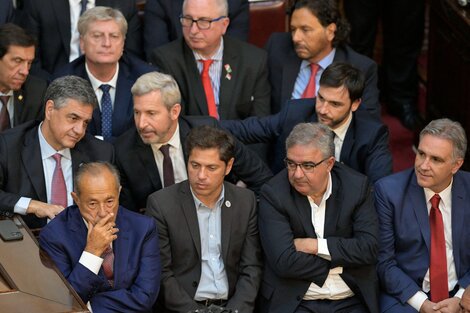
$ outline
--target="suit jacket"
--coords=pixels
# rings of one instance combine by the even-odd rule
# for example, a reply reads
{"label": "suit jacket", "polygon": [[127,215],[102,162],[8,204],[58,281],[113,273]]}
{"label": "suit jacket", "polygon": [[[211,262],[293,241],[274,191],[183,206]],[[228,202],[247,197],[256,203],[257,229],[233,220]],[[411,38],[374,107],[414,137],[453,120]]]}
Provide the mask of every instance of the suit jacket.
{"label": "suit jacket", "polygon": [[[270,89],[268,81],[268,74],[266,64],[266,54],[263,50],[244,42],[224,36],[224,45],[223,62],[219,95],[219,119],[241,119],[251,116],[263,116],[270,113]],[[173,76],[178,83],[182,96],[183,115],[208,115],[207,103],[201,79],[192,50],[186,44],[182,37],[153,51],[150,61],[163,71]],[[228,64],[233,72],[228,73],[225,67]],[[226,78],[230,74],[230,79]]]}
{"label": "suit jacket", "polygon": [[[116,91],[113,110],[112,123],[112,136],[111,141],[114,141],[115,139],[134,125],[133,113],[133,98],[131,93],[131,89],[136,80],[142,75],[149,72],[156,71],[153,67],[133,56],[124,54],[119,61],[119,70],[116,87]],[[55,78],[70,75],[76,75],[90,81],[85,66],[85,55],[82,56],[58,70],[54,75]],[[93,113],[93,117],[91,123],[87,126],[87,131],[93,135],[101,135],[101,112],[99,108],[96,108]]]}
{"label": "suit jacket", "polygon": [[331,262],[318,256],[295,251],[294,238],[317,238],[311,217],[312,210],[307,197],[300,194],[289,184],[287,170],[284,170],[263,186],[260,197],[259,214],[259,226],[261,242],[265,256],[265,269],[261,289],[261,312],[280,313],[291,313],[295,311],[312,282],[320,286],[324,284],[330,269],[343,266],[342,278],[360,300],[364,303],[371,313],[378,312],[378,284],[375,266],[377,254],[378,224],[372,198],[366,177],[336,162],[331,172],[332,182],[332,193],[326,202],[324,237],[327,241]]}
{"label": "suit jacket", "polygon": [[[36,50],[36,56],[33,68],[34,73],[38,73],[43,77],[48,79],[50,75],[62,66],[69,63],[71,32],[70,9],[68,0],[24,0],[25,21],[21,25],[32,32],[36,37],[38,41],[38,46]],[[137,9],[136,0],[95,0],[95,6],[109,6],[120,10],[125,17],[128,23],[128,28],[125,46],[126,50],[133,53],[138,56],[142,55],[141,27]]]}
{"label": "suit jacket", "polygon": [[[135,128],[133,128],[121,136],[115,143],[116,155],[116,163],[121,175],[121,182],[122,186],[121,197],[121,203],[130,209],[137,210],[145,207],[148,196],[155,191],[162,189],[162,185],[152,149],[150,145],[144,144]],[[236,142],[235,161],[232,168],[232,172],[240,179],[246,183],[248,187],[256,191],[260,189],[261,185],[272,177],[272,173],[265,164],[258,158],[256,154],[239,142]],[[180,117],[179,122],[180,140],[183,145],[183,151],[186,162],[188,158],[184,145],[187,136],[192,128],[203,125],[218,126],[217,121],[210,117]]]}
{"label": "suit jacket", "polygon": [[20,89],[14,92],[14,105],[13,126],[16,126],[28,121],[35,120],[42,120],[44,112],[43,101],[44,95],[47,88],[47,82],[40,78],[30,75],[28,75],[27,79]]}
{"label": "suit jacket", "polygon": [[[382,312],[399,303],[403,304],[417,292],[421,290],[424,277],[429,267],[430,231],[428,211],[423,188],[418,185],[414,169],[409,169],[380,180],[375,185],[375,205],[378,213],[380,225],[380,245],[377,269],[381,286],[381,292],[380,299]],[[470,285],[470,230],[468,226],[470,222],[470,172],[459,171],[453,176],[452,193],[452,248],[459,287],[464,288]]]}
{"label": "suit jacket", "polygon": [[9,22],[13,22],[14,14],[13,5],[12,0],[0,0],[0,25],[2,25]]}
{"label": "suit jacket", "polygon": [[[176,39],[182,37],[182,30],[179,17],[182,13],[182,8],[183,0],[147,0],[145,4],[144,15],[145,15],[144,24],[144,42],[147,58],[149,58],[152,50],[160,46]],[[248,40],[249,24],[249,7],[248,0],[228,0],[228,5],[229,9],[228,16],[231,20],[226,34],[244,41]]]}
{"label": "suit jacket", "polygon": [[[277,114],[264,117],[251,117],[241,121],[232,120],[220,121],[221,125],[228,130],[243,143],[248,144],[263,142],[271,142],[273,146],[270,154],[271,160],[270,165],[274,173],[281,171],[285,166],[283,161],[286,156],[285,140],[295,125],[304,122],[317,122],[317,117],[315,109],[315,99],[298,99],[289,101],[287,105]],[[389,148],[389,132],[385,125],[371,117],[366,111],[354,111],[351,123],[346,133],[340,156],[341,162],[366,175],[373,182],[392,173],[392,157]]]}
{"label": "suit jacket", "polygon": [[[39,121],[30,121],[14,128],[5,131],[0,134],[0,205],[2,214],[12,214],[15,205],[21,197],[27,197],[47,203],[47,198],[44,174],[38,134]],[[72,172],[76,173],[80,164],[99,160],[113,162],[114,160],[114,152],[111,145],[99,140],[88,134],[87,134],[70,150],[72,159]],[[37,228],[46,225],[46,218],[39,219],[33,214],[29,214],[22,217],[30,228]]]}
{"label": "suit jacket", "polygon": [[[201,240],[196,209],[188,181],[184,181],[154,193],[148,197],[147,213],[156,219],[158,228],[162,262],[162,294],[164,305],[168,312],[179,312],[184,313],[199,308],[193,299],[201,277]],[[241,313],[253,312],[254,305],[261,279],[262,268],[261,257],[257,225],[256,198],[251,191],[224,182],[225,195],[221,213],[221,244],[222,256],[229,287],[227,308],[237,309]]]}
{"label": "suit jacket", "polygon": [[116,217],[116,226],[119,230],[117,238],[113,243],[114,261],[114,287],[110,285],[104,275],[102,267],[97,275],[81,264],[79,260],[86,246],[88,229],[77,206],[73,205],[67,208],[42,229],[39,240],[40,247],[45,250],[85,304],[90,300],[93,312],[150,312],[159,292],[161,266],[160,261],[158,241],[158,232],[154,220],[127,210],[120,206]]}
{"label": "suit jacket", "polygon": [[[274,113],[279,112],[291,97],[300,67],[302,60],[297,55],[294,49],[290,33],[274,33],[269,39],[266,48],[268,52],[269,79],[271,86],[271,109]],[[380,114],[379,91],[377,86],[378,76],[376,63],[367,57],[357,53],[348,46],[337,46],[333,62],[346,62],[361,70],[365,74],[366,83],[362,98],[362,102],[359,109],[368,111],[375,117],[380,120]]]}

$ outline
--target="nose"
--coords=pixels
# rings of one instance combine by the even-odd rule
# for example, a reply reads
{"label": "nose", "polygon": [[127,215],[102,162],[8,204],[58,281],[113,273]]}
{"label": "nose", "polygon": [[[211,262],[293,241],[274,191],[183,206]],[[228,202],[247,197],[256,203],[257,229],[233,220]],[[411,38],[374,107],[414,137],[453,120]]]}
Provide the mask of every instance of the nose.
{"label": "nose", "polygon": [[199,180],[205,180],[207,176],[206,168],[202,167],[198,170],[197,176]]}
{"label": "nose", "polygon": [[105,204],[106,203],[99,203],[98,211],[98,215],[100,218],[104,218],[108,213],[107,208]]}
{"label": "nose", "polygon": [[190,32],[194,34],[195,33],[199,32],[199,29],[196,22],[192,22],[191,26],[190,27]]}
{"label": "nose", "polygon": [[111,39],[109,35],[105,35],[103,36],[103,40],[102,42],[103,46],[110,46],[111,44]]}
{"label": "nose", "polygon": [[427,156],[426,158],[422,159],[421,164],[419,166],[421,169],[425,170],[430,168],[430,160]]}
{"label": "nose", "polygon": [[320,101],[317,97],[316,105],[316,109],[319,114],[327,114],[328,112],[328,106],[326,102],[327,101]]}
{"label": "nose", "polygon": [[301,36],[300,35],[300,31],[298,30],[295,30],[291,31],[291,34],[293,42],[297,42],[300,41]]}
{"label": "nose", "polygon": [[22,62],[19,69],[20,74],[27,76],[29,73],[30,66],[28,62]]}
{"label": "nose", "polygon": [[85,122],[81,121],[77,121],[74,125],[73,129],[75,133],[81,136],[82,135],[83,135],[86,130],[87,124]]}
{"label": "nose", "polygon": [[303,171],[300,167],[301,166],[297,166],[293,174],[295,178],[302,178],[304,176],[304,172]]}
{"label": "nose", "polygon": [[144,129],[147,124],[146,122],[146,118],[141,114],[135,114],[134,117],[135,123],[137,128],[140,129]]}

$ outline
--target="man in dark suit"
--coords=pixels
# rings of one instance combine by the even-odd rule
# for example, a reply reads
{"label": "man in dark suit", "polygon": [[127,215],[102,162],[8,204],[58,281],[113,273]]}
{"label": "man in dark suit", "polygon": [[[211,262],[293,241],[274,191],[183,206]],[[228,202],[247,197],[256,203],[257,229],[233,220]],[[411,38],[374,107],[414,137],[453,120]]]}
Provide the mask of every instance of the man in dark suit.
{"label": "man in dark suit", "polygon": [[458,312],[460,299],[466,287],[470,285],[470,231],[468,225],[470,221],[470,206],[469,202],[470,174],[459,170],[464,161],[467,145],[466,133],[459,123],[444,119],[431,121],[421,132],[414,168],[393,175],[378,181],[375,185],[376,208],[379,216],[380,228],[379,256],[377,268],[381,286],[380,303],[382,312],[392,313],[431,312]]}
{"label": "man in dark suit", "polygon": [[[180,21],[180,17],[182,10],[183,0],[147,0],[145,3],[144,16],[145,14],[144,25],[144,44],[148,59],[152,50],[160,46],[176,39],[182,37],[182,30]],[[230,20],[230,24],[227,30],[228,35],[244,41],[248,40],[249,24],[249,4],[247,0],[228,0],[228,17]]]}
{"label": "man in dark suit", "polygon": [[165,309],[161,312],[174,312],[185,313],[191,310],[208,307],[213,304],[246,313],[253,312],[262,272],[261,252],[257,228],[256,199],[254,193],[246,189],[224,182],[224,178],[231,170],[234,160],[235,144],[233,138],[222,130],[207,126],[192,129],[186,140],[186,145],[189,156],[187,165],[188,173],[188,180],[158,191],[149,196],[146,212],[157,220],[162,262],[162,295],[160,303]]}
{"label": "man in dark suit", "polygon": [[287,156],[285,160],[286,168],[261,188],[259,210],[259,226],[261,242],[265,256],[265,267],[260,296],[261,312],[279,313],[308,312],[345,312],[352,313],[367,312],[374,313],[378,311],[378,286],[375,266],[377,254],[378,224],[371,191],[366,177],[335,161],[334,154],[333,134],[327,126],[317,123],[302,123],[294,127],[286,142]]}
{"label": "man in dark suit", "polygon": [[36,36],[39,44],[35,63],[33,66],[34,73],[40,73],[42,77],[47,79],[60,67],[72,61],[82,54],[79,49],[79,36],[77,28],[77,22],[84,9],[89,9],[95,6],[106,6],[118,9],[122,12],[129,25],[126,40],[126,51],[130,52],[138,56],[143,55],[142,50],[141,27],[136,4],[136,0],[97,0],[93,2],[87,1],[86,5],[82,10],[82,5],[79,1],[75,1],[72,7],[69,0],[44,0],[40,1],[32,0],[25,0],[24,7],[25,19],[22,25]]}
{"label": "man in dark suit", "polygon": [[153,51],[150,61],[164,72],[173,76],[177,81],[182,94],[182,111],[184,115],[209,115],[221,119],[241,119],[251,116],[263,116],[270,113],[270,91],[266,63],[267,57],[264,51],[256,47],[224,35],[229,24],[226,0],[186,0],[183,7],[181,20],[183,37]]}
{"label": "man in dark suit", "polygon": [[155,221],[149,218],[128,210],[119,205],[119,193],[120,189],[119,174],[111,164],[104,162],[94,162],[82,165],[76,175],[72,196],[76,204],[68,207],[41,231],[39,241],[40,247],[44,249],[77,293],[93,312],[150,312],[159,292],[160,278],[160,261],[157,231]]}
{"label": "man in dark suit", "polygon": [[[136,210],[144,208],[148,197],[152,192],[187,179],[186,167],[188,156],[184,143],[191,129],[197,126],[204,125],[218,127],[217,121],[210,117],[181,117],[181,96],[176,82],[171,76],[157,72],[153,72],[144,75],[137,80],[132,89],[134,100],[134,111],[135,127],[122,135],[115,143],[116,155],[116,163],[122,176],[123,190],[121,194],[121,203],[130,209]],[[259,190],[262,184],[272,177],[272,173],[264,163],[251,151],[239,142],[236,142],[235,161],[233,167],[234,175],[254,190]],[[171,171],[174,181],[165,183],[164,167],[165,157],[161,148],[167,145],[173,171]]]}
{"label": "man in dark suit", "polygon": [[14,14],[13,5],[12,0],[0,0],[0,25],[11,22],[13,22]]}
{"label": "man in dark suit", "polygon": [[[130,55],[123,54],[124,41],[127,30],[127,23],[120,11],[109,7],[96,7],[86,11],[79,19],[78,28],[80,35],[80,46],[84,54],[71,63],[58,70],[53,76],[57,77],[68,75],[76,75],[86,79],[90,82],[100,102],[99,107],[94,111],[92,120],[87,130],[93,135],[103,136],[104,140],[112,142],[133,125],[133,103],[130,89],[139,76],[155,69],[144,62]],[[111,104],[111,107],[106,107],[107,103]]]}
{"label": "man in dark suit", "polygon": [[[377,66],[374,61],[353,51],[345,42],[348,37],[349,27],[347,23],[341,16],[335,0],[301,0],[296,2],[291,12],[290,27],[292,33],[277,33],[272,35],[266,46],[268,53],[269,78],[271,85],[271,104],[272,112],[276,113],[280,111],[289,99],[301,98],[310,81],[310,77],[315,81],[317,86],[323,70],[333,62],[344,62],[349,63],[363,72],[366,78],[366,85],[362,99],[361,110],[368,110],[375,118],[380,119],[380,113],[379,92],[377,86]],[[316,73],[312,78],[311,64],[318,66]]]}
{"label": "man in dark suit", "polygon": [[386,126],[370,116],[369,112],[358,110],[362,103],[362,96],[364,88],[364,76],[361,71],[345,63],[334,63],[325,69],[320,80],[318,95],[316,99],[305,99],[289,100],[287,105],[277,114],[265,117],[251,117],[241,121],[230,120],[221,121],[221,125],[245,144],[264,142],[273,144],[270,161],[273,172],[277,173],[285,167],[284,160],[286,153],[285,140],[295,125],[302,122],[319,122],[328,126],[335,134],[335,159],[364,174],[373,182],[392,173],[392,157],[389,148],[389,134]]}
{"label": "man in dark suit", "polygon": [[41,119],[43,112],[42,100],[47,86],[46,81],[28,74],[29,70],[34,57],[35,45],[35,40],[23,29],[13,24],[0,25],[0,105],[2,109],[0,112],[0,131],[20,124],[32,120]]}
{"label": "man in dark suit", "polygon": [[14,213],[22,214],[27,225],[31,228],[38,228],[46,225],[46,218],[52,219],[67,206],[73,203],[70,193],[73,187],[73,177],[80,164],[96,160],[113,161],[114,157],[112,145],[103,142],[86,133],[86,128],[91,119],[93,110],[97,103],[96,97],[88,82],[78,77],[66,76],[51,83],[45,94],[45,117],[42,122],[36,121],[28,122],[0,134],[0,213],[6,215]]}

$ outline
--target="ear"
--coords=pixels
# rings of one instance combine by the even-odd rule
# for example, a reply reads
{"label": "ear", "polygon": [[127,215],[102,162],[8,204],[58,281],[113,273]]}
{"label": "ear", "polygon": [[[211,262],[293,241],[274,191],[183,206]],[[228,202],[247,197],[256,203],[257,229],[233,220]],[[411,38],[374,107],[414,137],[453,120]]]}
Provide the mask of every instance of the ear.
{"label": "ear", "polygon": [[228,175],[230,172],[232,168],[234,162],[234,158],[231,158],[227,163],[226,169],[225,171],[225,175]]}
{"label": "ear", "polygon": [[455,174],[460,168],[463,164],[464,160],[462,158],[458,158],[455,162],[453,167],[452,168],[452,174]]}
{"label": "ear", "polygon": [[223,33],[221,34],[225,35],[227,29],[230,23],[230,21],[229,17],[225,17],[227,18],[224,18],[222,22],[223,28]]}
{"label": "ear", "polygon": [[181,104],[177,103],[173,105],[173,106],[170,110],[170,116],[172,120],[177,120],[180,114],[181,110]]}
{"label": "ear", "polygon": [[351,111],[354,112],[358,109],[362,101],[362,99],[360,98],[358,99],[356,99],[351,105]]}
{"label": "ear", "polygon": [[51,100],[47,100],[46,104],[45,105],[45,118],[48,120],[50,120],[52,112],[54,109],[54,102]]}
{"label": "ear", "polygon": [[80,55],[83,54],[84,54],[84,41],[82,36],[80,36],[79,39],[79,43]]}
{"label": "ear", "polygon": [[337,27],[335,23],[330,23],[326,28],[326,35],[329,42],[332,42],[335,36],[336,31]]}
{"label": "ear", "polygon": [[327,163],[327,170],[329,173],[332,169],[335,163],[335,158],[336,157],[332,156],[326,161]]}
{"label": "ear", "polygon": [[74,202],[79,206],[79,202],[80,202],[78,195],[74,192],[71,192],[71,196],[72,196]]}

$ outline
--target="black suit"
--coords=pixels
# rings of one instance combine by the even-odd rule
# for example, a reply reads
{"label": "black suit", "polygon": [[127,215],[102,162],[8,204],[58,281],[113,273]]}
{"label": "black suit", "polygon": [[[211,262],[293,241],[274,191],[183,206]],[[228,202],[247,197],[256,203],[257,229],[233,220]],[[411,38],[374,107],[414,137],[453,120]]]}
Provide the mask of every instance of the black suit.
{"label": "black suit", "polygon": [[13,7],[12,0],[0,0],[0,25],[10,22],[13,22],[14,12]]}
{"label": "black suit", "polygon": [[[270,165],[274,173],[278,173],[285,167],[283,161],[286,155],[285,141],[295,125],[304,122],[317,122],[317,116],[315,110],[315,100],[309,99],[289,100],[287,105],[277,114],[264,117],[251,117],[241,121],[231,120],[221,121],[221,125],[228,130],[243,143],[248,144],[263,142],[271,142],[273,146],[270,156]],[[386,126],[372,118],[368,112],[358,110],[353,113],[352,121],[346,133],[340,155],[341,162],[366,175],[373,182],[392,173],[392,157],[389,148],[389,133]]]}
{"label": "black suit", "polygon": [[[182,12],[182,8],[183,0],[148,0],[145,2],[144,25],[144,41],[145,49],[148,59],[153,49],[172,41],[182,36],[182,29],[179,17]],[[228,5],[229,9],[228,16],[231,20],[226,34],[244,41],[248,40],[249,24],[249,5],[247,0],[228,0]]]}
{"label": "black suit", "polygon": [[332,193],[326,202],[324,234],[331,257],[331,262],[315,255],[295,251],[293,239],[298,238],[317,238],[311,219],[312,209],[307,198],[296,191],[289,183],[286,169],[263,186],[260,196],[259,219],[260,238],[265,255],[265,269],[261,289],[261,311],[273,313],[293,313],[312,282],[319,286],[323,286],[330,269],[341,266],[343,270],[341,277],[358,298],[365,304],[371,313],[378,313],[378,281],[375,266],[377,258],[378,223],[373,200],[367,180],[364,176],[340,164],[336,163],[331,172],[332,182]]}
{"label": "black suit", "polygon": [[[275,33],[270,37],[266,46],[268,53],[269,78],[271,85],[271,109],[273,113],[279,112],[291,97],[298,74],[302,60],[297,55],[294,49],[290,33]],[[380,114],[379,91],[377,87],[378,76],[376,63],[367,57],[354,52],[349,46],[341,46],[336,48],[336,51],[333,62],[345,62],[350,64],[363,72],[366,79],[366,85],[363,94],[360,109],[369,111],[374,116],[380,120]]]}
{"label": "black suit", "polygon": [[[38,41],[38,46],[36,50],[36,55],[35,64],[33,64],[33,70],[47,78],[59,68],[69,62],[71,33],[69,0],[25,0],[24,9],[26,18],[22,26],[31,31],[36,37]],[[126,37],[125,50],[133,53],[138,56],[142,55],[141,28],[135,0],[96,0],[95,5],[112,7],[120,10],[125,17],[128,23],[128,29]]]}
{"label": "black suit", "polygon": [[[153,193],[148,199],[147,214],[157,219],[162,265],[162,296],[166,312],[179,312],[184,313],[199,308],[193,299],[201,277],[201,240],[197,214],[193,196],[190,190],[188,180]],[[221,252],[229,287],[227,308],[238,309],[238,312],[248,313],[253,312],[254,305],[261,279],[262,270],[261,251],[257,226],[256,199],[253,192],[224,182],[224,199],[221,209]]]}
{"label": "black suit", "polygon": [[32,120],[42,120],[44,112],[43,103],[43,98],[47,87],[47,83],[45,80],[29,75],[20,89],[14,92],[14,104],[13,127]]}
{"label": "black suit", "polygon": [[[224,36],[223,62],[219,96],[219,119],[241,119],[251,116],[263,116],[270,113],[270,90],[266,62],[266,54],[263,50],[244,42]],[[164,72],[173,76],[179,85],[182,97],[183,115],[208,115],[207,103],[201,79],[192,50],[186,44],[182,38],[154,50],[151,57],[151,62]],[[224,65],[230,65],[232,72],[228,73]]]}
{"label": "black suit", "polygon": [[[127,208],[133,210],[137,210],[145,207],[148,196],[153,192],[162,189],[162,184],[151,146],[143,143],[136,129],[134,128],[125,133],[115,142],[116,156],[116,163],[120,171],[121,177],[121,182],[123,187],[121,193],[121,204]],[[247,184],[252,189],[259,190],[262,184],[272,177],[272,173],[264,163],[251,151],[238,141],[236,145],[235,161],[231,172]],[[179,122],[180,140],[183,146],[186,162],[188,157],[186,154],[184,144],[187,136],[192,128],[203,125],[208,125],[216,127],[218,125],[215,119],[208,117],[180,117]]]}
{"label": "black suit", "polygon": [[[12,214],[15,205],[21,197],[27,197],[47,203],[45,180],[38,134],[39,121],[31,121],[9,130],[5,131],[0,134],[0,206],[4,214]],[[114,162],[114,154],[112,146],[93,137],[88,134],[70,150],[72,159],[72,172],[75,173],[81,163],[100,160]],[[47,223],[45,218],[40,219],[31,214],[23,217],[27,225],[31,228],[36,228],[44,226]]]}
{"label": "black suit", "polygon": [[[134,123],[133,114],[133,98],[131,93],[131,89],[136,80],[142,75],[156,70],[152,66],[131,55],[123,54],[119,61],[119,71],[116,84],[116,92],[114,102],[112,120],[112,133],[111,142],[113,142],[116,138],[129,129],[133,127]],[[54,75],[55,78],[67,75],[76,75],[90,81],[85,66],[85,56],[83,55],[72,62],[59,69]],[[99,108],[96,108],[93,113],[93,117],[91,122],[88,126],[87,131],[93,135],[102,135],[101,124],[101,112]]]}

